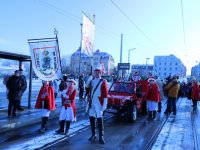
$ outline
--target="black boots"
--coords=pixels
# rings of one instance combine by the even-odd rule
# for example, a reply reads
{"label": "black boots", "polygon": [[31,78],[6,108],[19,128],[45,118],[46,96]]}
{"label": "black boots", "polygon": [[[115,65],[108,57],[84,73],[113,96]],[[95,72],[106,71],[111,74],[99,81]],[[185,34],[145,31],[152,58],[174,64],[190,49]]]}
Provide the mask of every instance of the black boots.
{"label": "black boots", "polygon": [[91,130],[92,131],[92,135],[87,139],[90,141],[92,141],[96,139],[95,130],[96,125],[95,122],[96,118],[94,117],[89,117]]}
{"label": "black boots", "polygon": [[64,128],[65,120],[61,120],[59,123],[60,123],[60,128],[58,130],[54,131],[59,134],[64,134]]}
{"label": "black boots", "polygon": [[156,117],[156,111],[149,111],[148,119],[151,120],[153,119],[153,121]]}
{"label": "black boots", "polygon": [[40,127],[39,132],[43,133],[46,132],[47,129],[46,126],[48,119],[48,117],[42,117],[42,121],[41,128]]}
{"label": "black boots", "polygon": [[66,126],[65,133],[67,136],[70,126],[70,121],[67,121],[66,119]]}
{"label": "black boots", "polygon": [[162,102],[158,102],[158,111],[156,112],[161,112],[161,106],[162,108],[161,103]]}
{"label": "black boots", "polygon": [[[61,120],[60,123],[60,129],[56,130],[55,132],[59,134],[66,134],[67,136],[70,126],[70,121],[65,120],[67,121],[63,120]],[[64,127],[66,121],[66,128],[64,131]]]}
{"label": "black boots", "polygon": [[[97,118],[98,127],[99,133],[99,143],[101,144],[105,144],[104,135],[104,129],[103,118]],[[90,121],[90,123],[92,134],[89,138],[89,139],[87,140],[92,141],[96,139],[95,128],[95,124],[96,118],[94,117],[89,117]]]}
{"label": "black boots", "polygon": [[101,144],[105,144],[104,135],[103,137],[104,133],[104,129],[103,118],[101,117],[102,118],[97,118],[98,125],[99,133],[99,143]]}

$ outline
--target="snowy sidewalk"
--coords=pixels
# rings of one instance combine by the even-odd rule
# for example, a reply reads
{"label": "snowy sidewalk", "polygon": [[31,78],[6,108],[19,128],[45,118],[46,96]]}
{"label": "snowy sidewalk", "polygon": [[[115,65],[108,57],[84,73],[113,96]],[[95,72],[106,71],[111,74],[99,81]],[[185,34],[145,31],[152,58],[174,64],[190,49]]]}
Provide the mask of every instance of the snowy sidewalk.
{"label": "snowy sidewalk", "polygon": [[176,116],[172,115],[169,116],[169,118],[163,128],[152,148],[152,150],[178,150],[195,149],[194,134],[195,131],[198,132],[197,135],[198,137],[200,132],[199,130],[199,126],[196,128],[194,128],[200,120],[199,113],[199,107],[194,111],[192,106],[191,108],[191,101],[185,98],[182,98],[180,102],[177,103],[177,114]]}

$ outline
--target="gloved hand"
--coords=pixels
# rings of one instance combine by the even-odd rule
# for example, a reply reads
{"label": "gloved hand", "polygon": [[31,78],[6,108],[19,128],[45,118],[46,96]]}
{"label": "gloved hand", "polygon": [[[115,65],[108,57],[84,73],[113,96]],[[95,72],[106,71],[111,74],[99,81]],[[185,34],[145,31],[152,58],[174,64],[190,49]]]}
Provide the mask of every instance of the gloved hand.
{"label": "gloved hand", "polygon": [[105,111],[107,107],[107,100],[108,102],[107,98],[104,98],[104,103],[103,104],[102,111]]}
{"label": "gloved hand", "polygon": [[64,89],[61,93],[61,95],[65,98],[69,98],[68,94],[67,96],[66,93],[68,91],[65,90]]}

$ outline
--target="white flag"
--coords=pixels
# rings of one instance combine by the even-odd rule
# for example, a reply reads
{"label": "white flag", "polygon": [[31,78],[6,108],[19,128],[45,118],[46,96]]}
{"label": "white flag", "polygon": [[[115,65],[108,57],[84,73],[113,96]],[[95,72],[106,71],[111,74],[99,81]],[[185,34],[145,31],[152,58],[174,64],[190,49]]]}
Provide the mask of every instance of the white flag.
{"label": "white flag", "polygon": [[60,78],[61,76],[60,57],[59,51],[58,48],[58,43],[56,40],[46,41],[39,41],[39,40],[36,42],[29,42],[31,56],[33,69],[35,73],[40,79],[45,81],[49,81]]}
{"label": "white flag", "polygon": [[90,56],[94,55],[93,54],[93,48],[94,36],[95,26],[93,22],[86,16],[83,13],[83,19],[82,34],[82,52]]}

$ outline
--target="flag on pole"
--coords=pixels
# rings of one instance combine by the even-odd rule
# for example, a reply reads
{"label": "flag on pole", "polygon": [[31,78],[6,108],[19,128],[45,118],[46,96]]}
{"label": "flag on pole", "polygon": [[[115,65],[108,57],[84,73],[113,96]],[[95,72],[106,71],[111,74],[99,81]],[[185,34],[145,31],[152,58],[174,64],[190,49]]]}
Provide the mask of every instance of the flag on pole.
{"label": "flag on pole", "polygon": [[60,78],[61,76],[60,56],[58,45],[58,42],[56,38],[49,38],[47,39],[38,39],[28,40],[29,45],[33,69],[35,74],[42,80],[47,81],[49,81]]}
{"label": "flag on pole", "polygon": [[94,55],[93,54],[93,46],[94,38],[95,26],[93,22],[84,14],[83,13],[83,18],[82,33],[82,38],[81,47],[82,52],[90,56]]}

